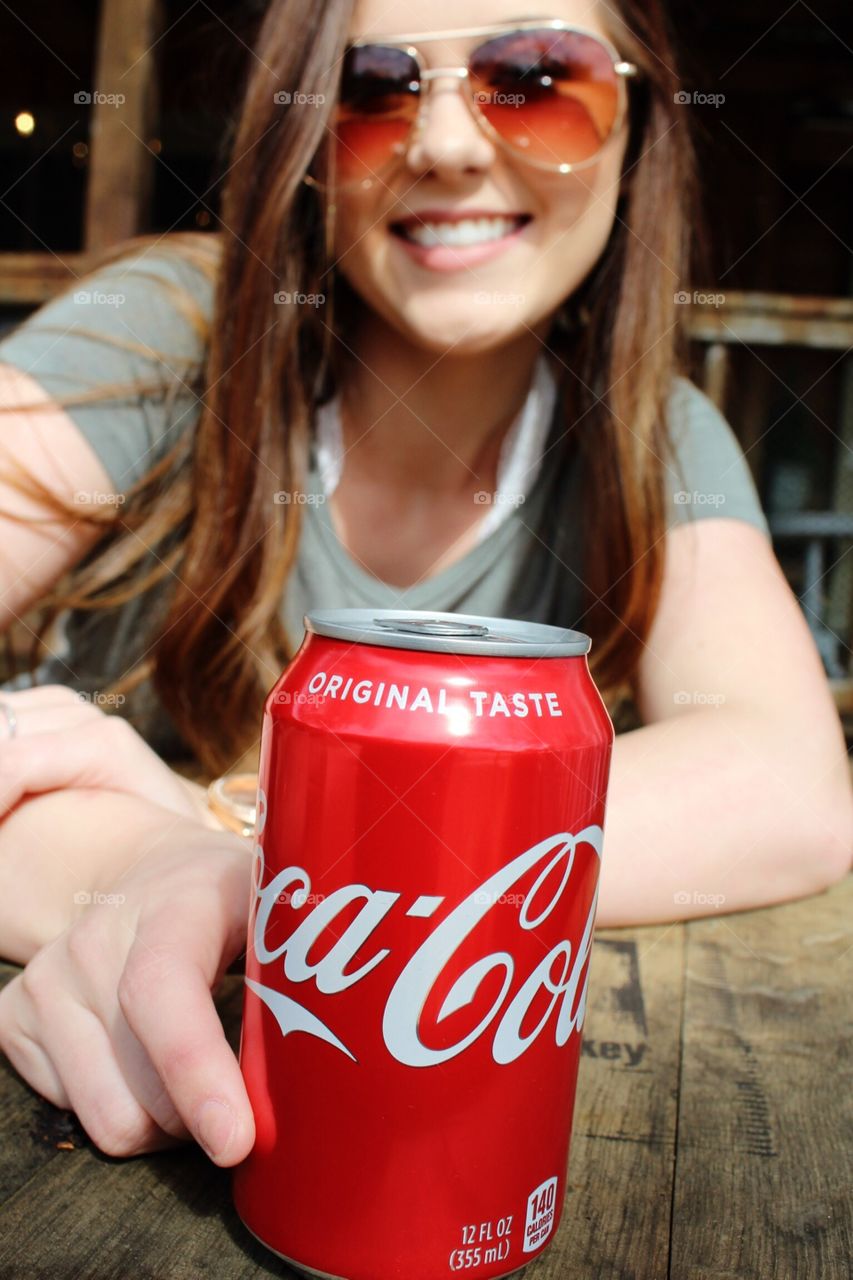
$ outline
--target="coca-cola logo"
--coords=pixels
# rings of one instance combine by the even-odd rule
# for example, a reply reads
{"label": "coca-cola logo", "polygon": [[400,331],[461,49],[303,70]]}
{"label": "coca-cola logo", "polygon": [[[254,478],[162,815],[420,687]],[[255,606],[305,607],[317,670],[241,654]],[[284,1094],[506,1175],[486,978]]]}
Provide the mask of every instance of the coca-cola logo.
{"label": "coca-cola logo", "polygon": [[[568,937],[557,941],[507,1001],[517,965],[509,951],[491,952],[467,966],[453,982],[437,1014],[438,1022],[472,1003],[488,975],[499,974],[500,991],[476,1025],[448,1046],[430,1047],[419,1038],[419,1014],[458,949],[496,904],[517,901],[519,929],[532,932],[552,914],[569,886],[578,848],[588,844],[600,859],[604,834],[600,825],[589,825],[576,833],[562,832],[547,837],[514,857],[469,894],[440,921],[406,962],[393,984],[385,1004],[381,1030],[388,1052],[400,1062],[413,1067],[433,1067],[459,1055],[493,1028],[491,1051],[495,1063],[507,1064],[521,1057],[551,1022],[556,1045],[561,1046],[584,1025],[589,959],[597,900],[597,886],[576,948]],[[297,865],[286,866],[264,885],[265,863],[260,839],[266,822],[267,802],[262,790],[258,796],[253,951],[261,967],[281,961],[285,978],[292,984],[313,983],[320,994],[334,994],[356,985],[387,960],[391,950],[379,947],[355,969],[348,967],[401,898],[401,893],[357,883],[344,885],[323,896],[312,893],[309,871]],[[326,1023],[292,997],[247,977],[246,984],[272,1011],[284,1036],[299,1031],[315,1036],[356,1060],[352,1052]],[[267,943],[272,915],[284,904],[294,915],[293,930],[273,947]],[[345,912],[350,922],[330,948],[318,959],[309,960],[309,953],[326,929]],[[408,916],[430,918],[446,899],[440,895],[421,895],[405,910]],[[512,888],[535,868],[540,872],[527,892],[511,895]],[[549,998],[534,1027],[527,1027],[526,1018],[535,1000],[541,1009],[543,992]]]}

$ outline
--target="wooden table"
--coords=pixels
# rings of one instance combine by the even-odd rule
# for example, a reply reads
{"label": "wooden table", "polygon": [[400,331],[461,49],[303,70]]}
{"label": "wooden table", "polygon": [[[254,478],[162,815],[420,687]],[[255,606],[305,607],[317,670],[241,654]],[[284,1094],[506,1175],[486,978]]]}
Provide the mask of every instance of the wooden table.
{"label": "wooden table", "polygon": [[[525,1280],[836,1280],[850,1275],[851,1239],[851,970],[853,966],[853,877],[826,894],[785,906],[668,926],[599,932],[596,937],[567,1195],[562,1224],[553,1245],[525,1273]],[[94,1150],[72,1118],[36,1097],[4,1062],[0,1098],[4,1140],[0,1162],[0,1277],[4,1280],[187,1280],[294,1275],[248,1235],[231,1209],[228,1174],[212,1166],[196,1147],[125,1161],[106,1157]],[[236,1036],[240,997],[239,978],[229,978],[220,1005],[227,1029]]]}

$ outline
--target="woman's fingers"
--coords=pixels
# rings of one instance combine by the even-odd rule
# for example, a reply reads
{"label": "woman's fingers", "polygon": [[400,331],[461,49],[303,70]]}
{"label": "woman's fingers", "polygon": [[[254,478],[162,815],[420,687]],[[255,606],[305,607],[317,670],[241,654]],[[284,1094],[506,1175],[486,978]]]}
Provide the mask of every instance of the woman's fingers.
{"label": "woman's fingers", "polygon": [[138,1038],[129,1027],[123,1014],[117,1004],[106,1025],[117,1063],[132,1093],[160,1128],[177,1140],[187,1140],[193,1137],[179,1115],[163,1082]]}
{"label": "woman's fingers", "polygon": [[59,998],[54,1005],[50,1025],[43,1028],[42,1036],[46,1051],[59,1067],[70,1106],[93,1141],[106,1155],[129,1156],[160,1149],[174,1143],[175,1139],[164,1133],[131,1090],[118,1064],[105,1028],[95,1013],[76,1002]]}
{"label": "woman's fingers", "polygon": [[62,685],[47,685],[21,691],[0,690],[0,701],[11,713],[14,731],[8,718],[0,715],[0,744],[42,733],[51,733],[70,728],[93,721],[102,722],[106,715],[106,708],[109,704],[106,696],[95,702],[94,697]]}
{"label": "woman's fingers", "polygon": [[70,1102],[57,1070],[40,1041],[35,1025],[30,1001],[23,989],[23,975],[17,975],[0,992],[0,1048],[15,1069],[34,1090],[58,1107],[69,1108]]}
{"label": "woman's fingers", "polygon": [[129,1156],[175,1144],[176,1137],[164,1132],[132,1092],[118,1064],[105,1029],[96,1014],[79,1003],[40,970],[29,976],[26,971],[6,986],[0,1000],[0,1045],[17,1071],[32,1088],[56,1106],[74,1111],[94,1143],[108,1155]]}
{"label": "woman's fingers", "polygon": [[[197,811],[189,794],[163,763],[150,751],[128,723],[117,716],[98,715],[84,717],[67,728],[52,732],[18,733],[14,739],[0,741],[0,818],[10,811],[25,795],[60,789],[96,787],[129,792],[185,816],[197,818]],[[133,767],[136,758],[142,767]]]}
{"label": "woman's fingers", "polygon": [[30,734],[20,733],[13,739],[0,743],[0,816],[10,812],[25,795],[67,788],[92,786],[103,771],[104,738],[101,724],[87,725],[77,723],[72,729]]}
{"label": "woman's fingers", "polygon": [[[214,920],[210,914],[195,910],[170,920],[169,943],[149,945],[143,925],[129,955],[118,989],[120,1007],[129,1025],[144,1048],[185,1125],[218,1165],[233,1166],[246,1156],[254,1143],[254,1120],[240,1069],[227,1040],[211,997],[210,984],[214,975],[205,973],[205,957]],[[161,913],[157,921],[157,938],[162,940],[165,922]]]}

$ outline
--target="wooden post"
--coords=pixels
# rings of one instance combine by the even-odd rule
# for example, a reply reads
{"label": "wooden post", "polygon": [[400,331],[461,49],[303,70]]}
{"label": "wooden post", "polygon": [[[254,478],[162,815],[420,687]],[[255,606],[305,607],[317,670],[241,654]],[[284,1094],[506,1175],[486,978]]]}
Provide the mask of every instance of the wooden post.
{"label": "wooden post", "polygon": [[102,0],[99,27],[95,82],[91,89],[90,166],[86,198],[85,249],[96,251],[147,230],[155,157],[147,148],[157,114],[157,89],[154,47],[164,27],[161,0],[136,0],[132,5],[123,0]]}
{"label": "wooden post", "polygon": [[727,346],[721,342],[713,342],[707,346],[705,354],[703,376],[704,385],[703,389],[721,413],[725,416],[726,392],[729,360]]}

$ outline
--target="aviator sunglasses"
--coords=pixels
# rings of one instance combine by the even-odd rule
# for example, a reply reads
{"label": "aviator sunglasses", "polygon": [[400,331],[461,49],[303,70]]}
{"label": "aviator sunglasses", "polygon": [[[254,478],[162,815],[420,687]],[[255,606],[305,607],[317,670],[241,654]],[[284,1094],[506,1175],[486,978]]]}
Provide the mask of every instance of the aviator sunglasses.
{"label": "aviator sunglasses", "polygon": [[[334,183],[342,186],[369,185],[405,153],[423,120],[423,104],[433,80],[455,77],[480,128],[504,150],[543,170],[566,174],[592,164],[623,121],[627,107],[626,78],[637,76],[637,65],[623,60],[609,40],[555,19],[507,24],[351,42],[344,57],[337,111],[330,124],[333,146]],[[435,40],[486,37],[470,51],[465,66],[427,67],[419,46]]]}

